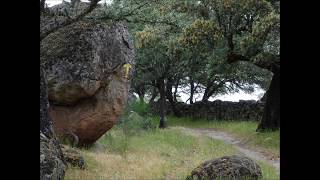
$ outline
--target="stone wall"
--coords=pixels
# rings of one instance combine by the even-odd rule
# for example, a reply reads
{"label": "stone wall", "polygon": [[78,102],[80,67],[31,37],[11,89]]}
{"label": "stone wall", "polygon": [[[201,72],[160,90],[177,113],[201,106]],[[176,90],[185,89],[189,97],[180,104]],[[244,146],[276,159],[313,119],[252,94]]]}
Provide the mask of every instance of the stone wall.
{"label": "stone wall", "polygon": [[[264,103],[255,101],[247,101],[241,100],[238,102],[223,101],[217,100],[216,101],[204,103],[200,102],[197,102],[193,104],[177,103],[176,106],[177,110],[179,110],[182,116],[195,118],[199,118],[211,120],[213,119],[224,120],[252,120],[259,121],[261,118],[263,113]],[[159,107],[158,101],[151,106],[152,112],[158,113]],[[172,109],[169,103],[167,105],[167,114],[173,114]]]}

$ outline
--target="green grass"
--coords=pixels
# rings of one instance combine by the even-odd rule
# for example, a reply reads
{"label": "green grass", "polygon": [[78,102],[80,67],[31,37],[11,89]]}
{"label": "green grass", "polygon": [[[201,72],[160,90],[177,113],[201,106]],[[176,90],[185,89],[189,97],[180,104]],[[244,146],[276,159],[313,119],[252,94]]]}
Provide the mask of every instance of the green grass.
{"label": "green grass", "polygon": [[[182,118],[168,117],[168,124],[169,128],[162,130],[157,128],[159,121],[159,117],[151,116],[148,108],[145,103],[133,102],[125,112],[125,114],[119,123],[99,139],[98,143],[103,144],[106,148],[104,152],[85,149],[80,150],[84,157],[87,163],[87,170],[82,170],[71,167],[66,171],[65,180],[82,179],[119,179],[123,180],[132,179],[185,179],[193,169],[206,160],[240,153],[231,145],[227,144],[222,141],[209,138],[202,136],[201,137],[182,133],[180,129],[174,128],[172,126],[180,126],[192,128],[211,128],[227,132],[241,139],[245,144],[264,149],[275,154],[279,154],[279,131],[275,132],[256,133],[257,122],[208,121],[206,120],[194,120],[190,118]],[[269,165],[263,162],[258,162],[261,168],[264,179],[270,180],[279,179],[279,175],[276,169]],[[138,114],[132,114],[131,110]]]}
{"label": "green grass", "polygon": [[[207,160],[227,155],[238,154],[237,150],[231,145],[225,143],[219,140],[183,134],[178,130],[170,128],[162,130],[158,129],[151,131],[145,131],[132,135],[126,137],[121,128],[113,128],[98,141],[107,147],[105,152],[94,152],[89,149],[82,149],[81,151],[88,164],[87,170],[81,170],[74,168],[67,169],[65,180],[78,179],[185,179],[190,172],[201,163]],[[264,163],[258,162],[262,169],[263,175],[266,179],[280,179],[275,169]]]}
{"label": "green grass", "polygon": [[258,163],[261,168],[263,176],[263,179],[268,180],[276,180],[280,179],[280,175],[278,171],[277,173],[277,170],[269,165],[261,161],[256,162]]}
{"label": "green grass", "polygon": [[[207,128],[224,131],[229,133],[241,139],[243,143],[252,147],[259,148],[274,155],[274,156],[279,157],[280,155],[280,131],[271,132],[267,132],[259,133],[255,131],[258,125],[258,122],[252,121],[219,121],[198,119],[186,118],[169,117],[167,122],[169,126],[180,126],[192,128]],[[159,119],[155,117],[153,119],[155,122]]]}

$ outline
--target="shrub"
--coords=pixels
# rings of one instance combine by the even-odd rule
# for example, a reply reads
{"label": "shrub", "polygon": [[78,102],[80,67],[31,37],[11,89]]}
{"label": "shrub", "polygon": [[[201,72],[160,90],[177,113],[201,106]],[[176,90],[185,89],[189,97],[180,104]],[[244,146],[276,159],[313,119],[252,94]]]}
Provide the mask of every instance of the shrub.
{"label": "shrub", "polygon": [[141,116],[148,116],[150,113],[150,109],[148,104],[144,102],[136,101],[131,102],[129,105],[128,104],[130,111],[133,111],[137,113]]}
{"label": "shrub", "polygon": [[141,130],[151,130],[156,129],[157,126],[155,125],[149,117],[143,117],[141,116],[137,113],[133,111],[131,111],[128,115],[121,118],[121,124],[118,125],[124,129],[124,132],[137,132]]}
{"label": "shrub", "polygon": [[127,134],[127,133],[131,134],[135,132],[139,132],[141,130],[149,130],[156,129],[157,126],[153,123],[152,119],[149,116],[149,107],[146,103],[138,101],[131,101],[126,107],[125,112],[118,122],[117,126],[123,129],[124,133]]}

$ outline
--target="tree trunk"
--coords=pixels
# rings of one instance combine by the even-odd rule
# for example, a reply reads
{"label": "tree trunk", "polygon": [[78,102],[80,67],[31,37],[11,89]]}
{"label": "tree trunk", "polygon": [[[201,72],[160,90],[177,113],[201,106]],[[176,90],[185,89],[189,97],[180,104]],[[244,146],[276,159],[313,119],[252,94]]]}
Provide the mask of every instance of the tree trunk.
{"label": "tree trunk", "polygon": [[154,100],[157,96],[158,95],[157,88],[154,87],[152,93],[151,99],[149,100],[149,104],[153,104],[154,102]]}
{"label": "tree trunk", "polygon": [[173,97],[175,102],[179,102],[177,100],[177,93],[179,82],[179,80],[178,80],[175,85],[175,88]]}
{"label": "tree trunk", "polygon": [[40,0],[40,12],[43,12],[45,8],[45,0]]}
{"label": "tree trunk", "polygon": [[259,101],[264,102],[266,102],[266,99],[267,93],[265,93],[262,98],[261,97]]}
{"label": "tree trunk", "polygon": [[210,86],[206,88],[203,96],[201,101],[203,102],[207,102],[212,95],[214,94],[215,90],[214,89],[210,90],[212,86],[211,84]]}
{"label": "tree trunk", "polygon": [[141,104],[144,103],[144,98],[145,94],[137,94],[139,95],[139,99]]}
{"label": "tree trunk", "polygon": [[158,86],[160,95],[160,119],[159,128],[165,128],[167,126],[166,123],[165,113],[166,105],[166,99],[165,86],[164,79],[160,79],[159,82]]}
{"label": "tree trunk", "polygon": [[194,82],[192,78],[191,77],[190,84],[191,88],[190,89],[190,100],[189,98],[190,104],[193,104],[194,88]]}
{"label": "tree trunk", "polygon": [[135,88],[135,90],[139,97],[140,101],[140,103],[143,103],[144,102],[145,90],[145,86],[142,84],[138,86]]}
{"label": "tree trunk", "polygon": [[207,81],[207,83],[205,91],[201,101],[203,102],[207,102],[210,97],[209,95],[210,91],[211,88],[213,84],[211,83],[213,82]]}
{"label": "tree trunk", "polygon": [[207,89],[206,89],[201,101],[203,102],[207,102],[210,97],[209,95],[208,97],[208,94]]}
{"label": "tree trunk", "polygon": [[280,71],[274,73],[270,86],[267,92],[266,102],[264,110],[263,116],[259,125],[258,126],[257,130],[258,132],[262,132],[268,130],[274,131],[279,129],[280,127]]}
{"label": "tree trunk", "polygon": [[201,101],[203,102],[207,102],[211,96],[215,94],[220,89],[218,88],[224,87],[222,86],[226,83],[222,81],[220,82],[218,83],[220,84],[215,84],[212,82],[208,82],[207,84],[207,88],[205,90],[203,97]]}
{"label": "tree trunk", "polygon": [[173,99],[172,90],[173,85],[173,81],[172,79],[168,79],[167,85],[166,88],[166,93],[167,99],[168,99],[173,112],[176,117],[180,117],[181,115],[181,114],[177,108],[176,109],[175,103]]}

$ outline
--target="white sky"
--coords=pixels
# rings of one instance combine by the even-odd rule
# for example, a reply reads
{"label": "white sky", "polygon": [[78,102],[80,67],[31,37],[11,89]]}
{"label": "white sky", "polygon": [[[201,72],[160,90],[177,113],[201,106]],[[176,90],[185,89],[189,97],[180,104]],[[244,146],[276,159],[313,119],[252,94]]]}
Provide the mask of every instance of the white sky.
{"label": "white sky", "polygon": [[[265,91],[259,87],[256,87],[252,93],[245,93],[245,92],[241,90],[237,93],[233,93],[217,96],[213,98],[209,98],[209,101],[219,100],[226,101],[239,102],[239,100],[253,100],[257,101],[258,100],[264,95]],[[180,96],[179,99],[183,101],[185,103],[189,104],[189,100],[188,102],[185,102],[189,99],[190,95],[191,94],[188,94],[182,93],[180,88],[178,88],[179,96]],[[194,102],[199,101],[201,101],[203,94],[196,93],[195,95],[194,93]],[[148,102],[149,100],[149,98],[151,97],[145,97]],[[135,93],[134,93],[137,98],[139,96]],[[160,97],[158,97],[154,100],[158,101],[156,100]]]}
{"label": "white sky", "polygon": [[[250,94],[248,94],[240,90],[238,93],[229,94],[218,96],[214,98],[211,98],[208,100],[213,101],[219,99],[223,101],[232,101],[236,102],[240,100],[259,100],[265,92],[265,91],[259,88],[256,88],[254,92]],[[47,3],[49,7],[62,3],[62,0],[46,0],[46,4]],[[189,94],[186,94],[180,93],[181,98],[184,102],[189,98]],[[194,101],[200,101],[202,97],[202,94],[194,94],[195,98]],[[109,3],[113,0],[101,0],[100,4],[101,3]],[[71,0],[67,0],[65,1],[69,1]]]}
{"label": "white sky", "polygon": [[[233,93],[222,95],[217,96],[213,98],[209,98],[209,101],[213,101],[218,99],[224,101],[230,101],[237,102],[240,100],[258,100],[262,97],[265,92],[265,91],[260,88],[256,88],[254,92],[252,93],[245,93],[245,92],[241,90],[237,93]],[[203,94],[195,94],[194,102],[197,101],[201,101]],[[179,94],[184,102],[188,99],[190,95],[181,93],[182,94]],[[189,101],[188,102],[189,104]]]}

